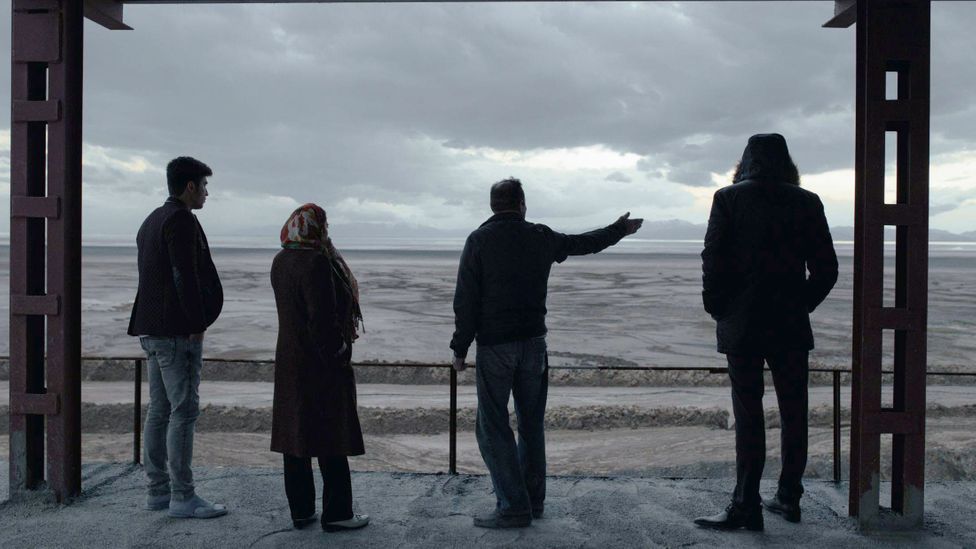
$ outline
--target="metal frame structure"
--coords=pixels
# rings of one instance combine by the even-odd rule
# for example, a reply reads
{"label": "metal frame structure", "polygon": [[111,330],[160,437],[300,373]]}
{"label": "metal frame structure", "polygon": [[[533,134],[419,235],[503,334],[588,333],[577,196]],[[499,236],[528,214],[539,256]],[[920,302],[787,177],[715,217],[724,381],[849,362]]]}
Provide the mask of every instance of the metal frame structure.
{"label": "metal frame structure", "polygon": [[45,477],[45,429],[47,433],[47,481],[59,502],[80,493],[81,475],[80,403],[81,323],[81,241],[83,6],[79,0],[12,0],[11,127],[10,350],[10,494],[42,488]]}
{"label": "metal frame structure", "polygon": [[[849,513],[867,527],[893,526],[910,527],[921,526],[923,515],[927,346],[927,314],[930,79],[930,2],[926,0],[861,0],[857,3],[856,76],[855,244],[852,427]],[[882,434],[892,434],[891,515],[879,513],[880,441]],[[894,307],[885,307],[884,232],[887,226],[895,226]],[[891,407],[883,407],[882,380],[884,331],[893,331],[894,391]],[[895,204],[885,204],[886,140],[895,140]],[[898,83],[888,90],[889,75]]]}
{"label": "metal frame structure", "polygon": [[[930,0],[836,0],[834,18],[824,26],[847,27],[857,22],[855,233],[852,430],[850,513],[868,527],[884,524],[919,526],[923,509],[927,297],[929,69]],[[128,29],[121,17],[124,3],[191,3],[167,0],[12,0],[10,367],[10,480],[12,497],[48,486],[59,502],[80,494],[81,213],[83,21],[86,17],[110,29]],[[878,514],[881,433],[893,433],[892,516]],[[884,226],[896,226],[895,307],[883,307]],[[895,391],[892,408],[881,407],[882,331],[893,330]],[[885,137],[890,133],[897,135],[897,204],[884,204]],[[898,99],[885,99],[886,73],[898,74]],[[245,0],[205,0],[193,3],[249,3]],[[45,476],[45,429],[47,437]]]}

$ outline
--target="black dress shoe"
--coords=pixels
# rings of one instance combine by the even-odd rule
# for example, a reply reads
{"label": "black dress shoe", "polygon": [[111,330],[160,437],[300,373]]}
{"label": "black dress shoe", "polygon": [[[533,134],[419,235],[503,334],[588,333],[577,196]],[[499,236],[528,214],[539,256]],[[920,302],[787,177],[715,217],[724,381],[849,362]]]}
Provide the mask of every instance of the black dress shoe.
{"label": "black dress shoe", "polygon": [[522,528],[530,526],[532,521],[532,516],[529,514],[525,515],[513,516],[500,515],[494,511],[484,515],[475,516],[473,519],[474,526],[482,528],[498,529],[511,528]]}
{"label": "black dress shoe", "polygon": [[751,512],[737,508],[734,504],[730,504],[724,511],[716,515],[708,517],[700,517],[695,519],[694,523],[699,526],[705,528],[719,530],[734,530],[742,528],[752,531],[764,531],[764,526],[761,508],[757,508]]}
{"label": "black dress shoe", "polygon": [[789,522],[798,523],[801,521],[801,512],[799,502],[785,499],[778,494],[772,499],[763,500],[763,506],[769,511],[782,516]]}

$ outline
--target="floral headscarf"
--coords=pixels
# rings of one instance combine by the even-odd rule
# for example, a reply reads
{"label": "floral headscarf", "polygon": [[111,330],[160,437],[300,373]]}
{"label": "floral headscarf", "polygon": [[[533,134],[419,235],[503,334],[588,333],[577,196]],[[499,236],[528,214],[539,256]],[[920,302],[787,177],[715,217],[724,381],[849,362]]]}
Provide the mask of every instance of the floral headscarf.
{"label": "floral headscarf", "polygon": [[362,321],[358,282],[345,261],[328,236],[326,211],[315,203],[306,203],[295,210],[281,229],[280,238],[282,247],[289,249],[306,249],[318,251],[330,259],[335,281],[345,286],[352,298],[350,313],[340,324],[342,335],[350,342],[358,338],[358,328]]}

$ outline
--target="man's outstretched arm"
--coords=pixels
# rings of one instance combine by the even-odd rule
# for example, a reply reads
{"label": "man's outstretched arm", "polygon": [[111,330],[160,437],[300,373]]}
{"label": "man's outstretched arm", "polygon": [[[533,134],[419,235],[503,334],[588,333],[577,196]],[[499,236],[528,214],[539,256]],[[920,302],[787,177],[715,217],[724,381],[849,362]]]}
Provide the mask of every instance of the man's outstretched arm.
{"label": "man's outstretched arm", "polygon": [[635,233],[642,225],[644,219],[629,219],[630,212],[627,212],[611,225],[603,228],[576,235],[569,235],[553,232],[557,242],[555,261],[562,262],[570,255],[584,255],[597,253],[617,243],[624,237]]}

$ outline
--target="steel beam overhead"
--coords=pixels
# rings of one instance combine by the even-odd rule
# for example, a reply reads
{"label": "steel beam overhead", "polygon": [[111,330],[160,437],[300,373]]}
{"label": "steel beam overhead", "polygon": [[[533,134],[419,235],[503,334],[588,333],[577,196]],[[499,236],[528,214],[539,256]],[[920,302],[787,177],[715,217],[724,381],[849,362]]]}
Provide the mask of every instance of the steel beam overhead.
{"label": "steel beam overhead", "polygon": [[123,22],[123,2],[120,0],[84,0],[84,16],[110,30],[133,30]]}
{"label": "steel beam overhead", "polygon": [[846,28],[852,26],[856,21],[856,8],[857,0],[835,0],[834,16],[822,26],[826,28]]}

